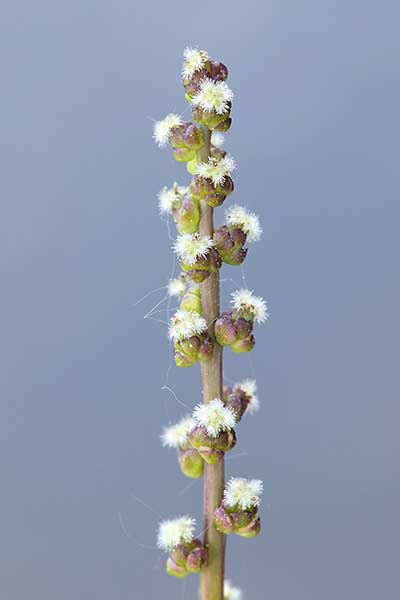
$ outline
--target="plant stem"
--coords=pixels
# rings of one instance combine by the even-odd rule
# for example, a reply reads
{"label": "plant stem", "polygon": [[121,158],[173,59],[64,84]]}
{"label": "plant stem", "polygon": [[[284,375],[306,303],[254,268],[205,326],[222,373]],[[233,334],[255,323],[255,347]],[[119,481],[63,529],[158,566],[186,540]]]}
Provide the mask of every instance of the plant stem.
{"label": "plant stem", "polygon": [[[214,512],[220,503],[224,488],[224,460],[223,458],[215,465],[205,464],[204,479],[204,543],[209,553],[209,564],[200,575],[201,593],[201,600],[223,600],[224,567],[225,549],[225,537],[216,530],[214,523]],[[216,398],[222,398],[222,347],[217,344],[214,335],[214,322],[219,314],[220,292],[219,272],[215,271],[201,284],[201,296],[203,315],[207,322],[210,336],[214,343],[214,351],[211,359],[201,363],[202,387],[203,402],[206,403]],[[212,236],[214,231],[213,216],[213,209],[202,200],[200,228],[199,229],[201,235]],[[202,127],[205,143],[200,154],[200,158],[203,162],[207,162],[210,152],[210,143],[211,133],[207,128]]]}

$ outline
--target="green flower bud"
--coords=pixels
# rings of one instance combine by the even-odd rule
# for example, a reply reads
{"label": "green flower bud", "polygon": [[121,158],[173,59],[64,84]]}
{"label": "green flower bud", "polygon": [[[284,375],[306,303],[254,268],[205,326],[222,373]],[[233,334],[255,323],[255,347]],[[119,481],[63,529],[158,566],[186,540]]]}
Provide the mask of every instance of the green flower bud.
{"label": "green flower bud", "polygon": [[195,448],[190,448],[186,450],[179,449],[178,454],[178,459],[181,470],[185,476],[196,479],[202,477],[204,470],[204,461]]}
{"label": "green flower bud", "polygon": [[182,148],[173,147],[173,153],[174,157],[177,162],[188,162],[195,158],[196,156],[196,151],[189,148],[182,147]]}
{"label": "green flower bud", "polygon": [[224,312],[221,316],[217,318],[214,328],[215,337],[219,345],[224,346],[229,346],[236,341],[237,329],[232,319],[232,312]]}
{"label": "green flower bud", "polygon": [[248,352],[252,350],[255,344],[255,338],[253,334],[241,340],[238,340],[235,342],[230,346],[231,350],[236,353],[244,353]]}
{"label": "green flower bud", "polygon": [[190,190],[192,197],[198,199],[198,200],[203,199],[208,195],[215,193],[215,188],[211,180],[198,176],[200,175],[195,175],[192,179],[190,183]]}
{"label": "green flower bud", "polygon": [[196,174],[199,162],[198,152],[196,155],[191,161],[188,161],[186,167],[189,174],[194,175]]}
{"label": "green flower bud", "polygon": [[204,139],[203,134],[200,128],[196,127],[194,124],[190,123],[187,127],[183,135],[183,140],[186,147],[195,150],[200,150],[204,144]]}
{"label": "green flower bud", "polygon": [[222,507],[218,507],[215,511],[214,516],[216,529],[221,533],[227,535],[231,534],[234,530],[232,521],[230,517],[227,513]]}
{"label": "green flower bud", "polygon": [[182,567],[178,565],[173,561],[171,557],[170,556],[167,560],[166,565],[166,571],[168,575],[178,578],[182,578],[188,575],[188,573],[185,567]]}
{"label": "green flower bud", "polygon": [[172,212],[174,220],[177,226],[178,233],[195,233],[198,229],[200,218],[200,208],[199,201],[193,198],[189,195],[186,195],[183,199],[180,206],[177,208],[173,208]]}
{"label": "green flower bud", "polygon": [[192,285],[188,288],[183,297],[180,306],[180,308],[188,311],[195,312],[201,315],[202,311],[201,298],[200,287]]}
{"label": "green flower bud", "polygon": [[250,525],[245,528],[240,529],[236,530],[236,532],[239,536],[250,539],[255,537],[260,533],[261,527],[261,521],[259,517],[257,517]]}

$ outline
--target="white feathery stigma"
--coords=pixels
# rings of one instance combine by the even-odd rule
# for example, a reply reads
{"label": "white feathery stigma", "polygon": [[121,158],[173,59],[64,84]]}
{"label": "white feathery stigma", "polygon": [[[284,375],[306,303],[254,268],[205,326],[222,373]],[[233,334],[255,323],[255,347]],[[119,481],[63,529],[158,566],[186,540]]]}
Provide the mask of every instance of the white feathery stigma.
{"label": "white feathery stigma", "polygon": [[218,81],[216,82],[211,79],[205,78],[200,84],[199,91],[193,96],[192,100],[193,106],[198,106],[207,112],[214,112],[220,115],[227,113],[229,109],[229,102],[231,102],[233,98],[233,93],[225,81]]}
{"label": "white feathery stigma", "polygon": [[248,404],[246,409],[246,413],[253,414],[258,410],[260,406],[260,402],[257,396],[257,387],[256,380],[252,379],[246,379],[242,381],[235,384],[233,390],[234,392],[238,392],[242,391],[246,396],[248,400]]}
{"label": "white feathery stigma", "polygon": [[186,47],[183,52],[184,60],[182,67],[182,79],[190,79],[195,73],[203,68],[205,64],[209,57],[207,52],[193,47]]}
{"label": "white feathery stigma", "polygon": [[204,318],[195,312],[189,311],[182,309],[178,309],[170,319],[169,332],[170,339],[176,341],[186,339],[204,332],[207,328],[207,324]]}
{"label": "white feathery stigma", "polygon": [[170,426],[164,427],[163,431],[160,437],[163,445],[172,448],[177,448],[187,443],[190,431],[194,428],[196,424],[193,418],[189,415],[182,418],[179,422],[175,424]]}
{"label": "white feathery stigma", "polygon": [[251,508],[258,507],[261,501],[261,497],[263,490],[263,483],[261,480],[253,479],[238,478],[232,477],[226,485],[224,492],[224,502],[229,508],[233,508],[237,507],[241,510],[246,510]]}
{"label": "white feathery stigma", "polygon": [[198,259],[206,258],[209,251],[214,245],[212,238],[208,236],[202,236],[198,233],[190,234],[186,233],[178,236],[174,243],[174,250],[180,260],[185,264],[190,265],[194,265]]}
{"label": "white feathery stigma", "polygon": [[214,130],[213,130],[211,134],[211,143],[214,147],[219,148],[223,147],[224,141],[224,135],[221,133]]}
{"label": "white feathery stigma", "polygon": [[241,589],[234,587],[230,580],[224,580],[224,600],[242,600],[243,597]]}
{"label": "white feathery stigma", "polygon": [[162,120],[154,122],[153,137],[157,144],[161,147],[165,146],[168,143],[171,132],[173,128],[183,123],[182,119],[178,114],[170,113]]}
{"label": "white feathery stigma", "polygon": [[161,214],[170,214],[174,208],[179,207],[185,195],[189,194],[189,188],[185,186],[180,186],[175,182],[171,188],[164,187],[158,194],[159,204],[159,210]]}
{"label": "white feathery stigma", "polygon": [[185,278],[181,276],[169,280],[167,287],[167,292],[169,297],[179,297],[183,296],[186,291],[187,286]]}
{"label": "white feathery stigma", "polygon": [[265,322],[268,319],[269,315],[266,302],[261,297],[253,295],[252,291],[242,288],[244,289],[237,290],[231,293],[232,298],[231,302],[236,310],[240,313],[245,312],[251,313],[255,321],[261,323]]}
{"label": "white feathery stigma", "polygon": [[157,540],[157,544],[159,548],[168,552],[174,549],[179,543],[189,543],[193,540],[194,536],[195,525],[196,523],[194,519],[186,515],[174,519],[162,521],[159,525]]}
{"label": "white feathery stigma", "polygon": [[198,425],[205,427],[207,432],[210,437],[216,437],[221,433],[229,430],[235,427],[236,423],[235,414],[230,407],[226,407],[220,399],[215,399],[205,404],[203,403],[196,406],[193,413],[193,417]]}
{"label": "white feathery stigma", "polygon": [[207,163],[201,163],[197,166],[196,173],[200,176],[211,180],[215,187],[224,183],[226,177],[231,175],[232,171],[237,167],[234,159],[230,154],[224,157],[219,159],[212,157],[209,158]]}
{"label": "white feathery stigma", "polygon": [[249,211],[244,207],[237,205],[233,205],[226,210],[225,215],[227,224],[240,227],[246,234],[248,242],[254,242],[260,239],[262,232],[259,217],[255,214]]}

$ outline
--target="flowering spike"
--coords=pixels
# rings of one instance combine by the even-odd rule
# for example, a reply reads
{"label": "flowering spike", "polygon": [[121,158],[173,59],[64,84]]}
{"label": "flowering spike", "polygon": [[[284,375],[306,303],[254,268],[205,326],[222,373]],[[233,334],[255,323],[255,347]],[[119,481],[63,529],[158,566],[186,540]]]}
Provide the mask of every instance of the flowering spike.
{"label": "flowering spike", "polygon": [[223,115],[229,112],[230,103],[233,98],[233,92],[224,81],[216,81],[206,78],[201,81],[198,92],[193,96],[192,101],[193,105],[199,107],[206,112],[214,112],[219,115]]}
{"label": "flowering spike", "polygon": [[225,213],[225,217],[228,225],[239,226],[247,236],[247,240],[250,242],[254,242],[259,240],[262,233],[262,229],[260,224],[259,217],[245,208],[237,205],[232,205]]}
{"label": "flowering spike", "polygon": [[217,437],[219,433],[232,429],[236,426],[235,414],[229,407],[225,407],[223,403],[220,399],[215,399],[205,404],[200,404],[194,409],[193,416],[197,424],[204,427],[210,437]]}
{"label": "flowering spike", "polygon": [[153,130],[153,137],[157,144],[161,147],[165,146],[169,141],[172,129],[182,124],[182,118],[178,115],[174,113],[170,113],[162,120],[155,122]]}
{"label": "flowering spike", "polygon": [[261,497],[263,490],[263,481],[255,479],[236,478],[232,477],[226,485],[224,493],[224,504],[229,508],[238,508],[241,510],[247,510],[253,508],[258,507],[261,501]]}
{"label": "flowering spike", "polygon": [[269,315],[266,302],[260,297],[254,295],[252,291],[242,288],[231,293],[232,298],[231,302],[234,308],[238,313],[239,315],[257,322],[262,323],[268,319]]}
{"label": "flowering spike", "polygon": [[186,515],[170,520],[160,522],[157,539],[157,544],[160,549],[167,551],[171,551],[181,543],[190,543],[194,538],[194,532],[196,523],[194,519]]}
{"label": "flowering spike", "polygon": [[207,179],[210,179],[215,186],[223,185],[226,177],[231,175],[232,171],[237,167],[234,159],[230,154],[218,160],[210,156],[207,163],[199,163],[197,170],[197,174]]}

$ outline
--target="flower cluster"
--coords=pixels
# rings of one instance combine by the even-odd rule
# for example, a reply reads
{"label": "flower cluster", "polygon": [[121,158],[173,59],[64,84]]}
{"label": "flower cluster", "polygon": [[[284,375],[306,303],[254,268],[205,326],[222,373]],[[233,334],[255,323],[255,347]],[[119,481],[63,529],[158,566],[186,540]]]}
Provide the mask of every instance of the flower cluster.
{"label": "flower cluster", "polygon": [[232,293],[232,298],[233,310],[223,312],[218,318],[215,323],[215,336],[218,343],[222,346],[229,346],[234,353],[242,353],[250,351],[255,346],[255,339],[253,333],[253,326],[254,322],[264,323],[268,317],[266,302],[260,297],[255,296],[250,290],[242,289]]}
{"label": "flower cluster", "polygon": [[177,449],[178,453],[178,460],[182,473],[187,477],[196,479],[202,476],[204,471],[204,461],[195,448],[191,447],[190,440],[190,432],[196,427],[196,422],[192,416],[186,416],[177,423],[171,426],[165,427],[160,437],[163,445]]}
{"label": "flower cluster", "polygon": [[168,558],[166,567],[168,574],[180,578],[184,577],[192,573],[199,573],[207,563],[208,558],[208,554],[200,540],[194,537],[195,524],[195,520],[188,516],[184,516],[173,519],[162,521],[159,526],[157,541],[158,547],[163,550],[170,553]]}
{"label": "flower cluster", "polygon": [[189,367],[200,361],[208,360],[211,356],[213,352],[213,346],[212,341],[207,332],[207,325],[205,320],[197,311],[179,308],[170,319],[169,336],[174,344],[174,355],[177,366],[184,367]]}
{"label": "flower cluster", "polygon": [[165,187],[158,193],[160,215],[168,214],[172,215],[179,233],[184,234],[189,234],[197,232],[200,220],[200,208],[199,201],[191,196],[189,191],[189,187],[180,186],[176,183],[170,188]]}
{"label": "flower cluster", "polygon": [[261,522],[258,513],[263,487],[262,481],[254,479],[250,480],[243,478],[236,478],[232,477],[228,482],[225,488],[223,498],[220,505],[215,512],[215,522],[217,530],[227,535],[233,533],[246,538],[253,538],[260,532]]}

